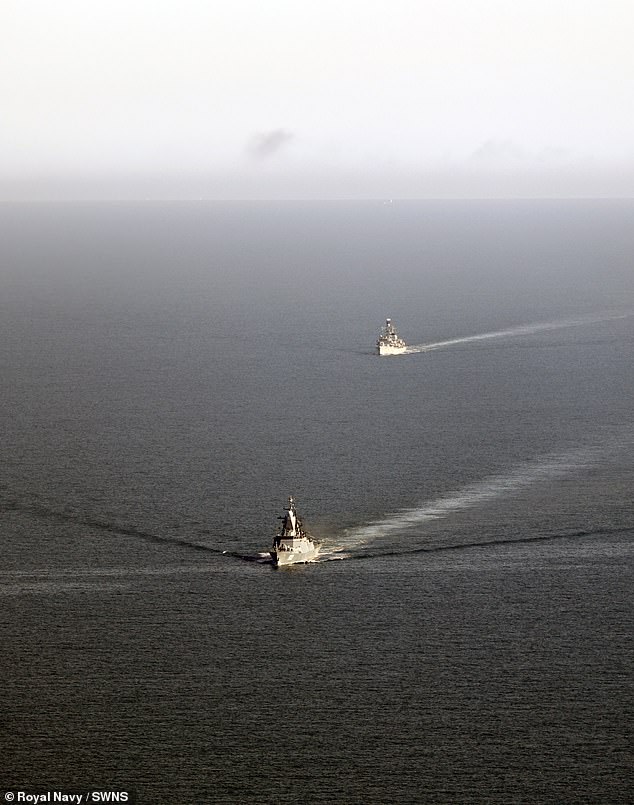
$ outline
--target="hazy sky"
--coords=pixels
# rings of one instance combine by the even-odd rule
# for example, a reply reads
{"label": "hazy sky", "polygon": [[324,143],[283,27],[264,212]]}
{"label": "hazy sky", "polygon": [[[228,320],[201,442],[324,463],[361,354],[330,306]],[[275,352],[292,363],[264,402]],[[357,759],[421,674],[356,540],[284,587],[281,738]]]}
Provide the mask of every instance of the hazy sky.
{"label": "hazy sky", "polygon": [[53,197],[149,197],[266,198],[634,195],[634,0],[225,0],[0,0],[0,198]]}

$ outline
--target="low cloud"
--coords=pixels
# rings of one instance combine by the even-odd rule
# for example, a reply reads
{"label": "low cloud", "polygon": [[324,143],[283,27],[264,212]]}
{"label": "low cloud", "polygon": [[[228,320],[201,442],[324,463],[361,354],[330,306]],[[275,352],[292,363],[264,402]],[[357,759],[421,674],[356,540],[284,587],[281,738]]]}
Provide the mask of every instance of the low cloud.
{"label": "low cloud", "polygon": [[293,133],[283,129],[275,129],[270,131],[254,134],[247,145],[247,152],[253,158],[262,160],[270,158],[280,152],[294,137]]}
{"label": "low cloud", "polygon": [[517,163],[525,161],[527,156],[524,150],[511,140],[488,140],[474,151],[471,158],[478,163]]}
{"label": "low cloud", "polygon": [[497,140],[491,139],[484,142],[470,155],[470,164],[485,168],[519,168],[524,169],[533,165],[537,167],[563,165],[573,160],[573,155],[569,149],[549,146],[538,151],[529,151],[511,140]]}

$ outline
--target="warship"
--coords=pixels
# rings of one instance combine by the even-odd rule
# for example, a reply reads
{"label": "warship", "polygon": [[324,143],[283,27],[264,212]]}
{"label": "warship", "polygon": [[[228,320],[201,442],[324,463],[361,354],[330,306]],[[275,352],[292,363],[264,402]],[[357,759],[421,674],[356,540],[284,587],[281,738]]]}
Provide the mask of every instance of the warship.
{"label": "warship", "polygon": [[293,497],[289,497],[288,505],[285,509],[285,515],[279,518],[283,521],[280,531],[275,537],[270,553],[274,564],[278,566],[310,562],[316,558],[319,552],[320,544],[307,535],[296,510]]}
{"label": "warship", "polygon": [[399,336],[391,319],[387,317],[386,323],[382,330],[377,342],[377,351],[380,356],[401,354],[406,351],[407,347],[406,343]]}

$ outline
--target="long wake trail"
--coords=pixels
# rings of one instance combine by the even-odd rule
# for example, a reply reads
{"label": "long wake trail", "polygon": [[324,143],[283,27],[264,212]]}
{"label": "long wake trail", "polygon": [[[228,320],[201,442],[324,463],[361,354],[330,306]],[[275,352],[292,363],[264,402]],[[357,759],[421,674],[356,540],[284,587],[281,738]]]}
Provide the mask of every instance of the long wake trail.
{"label": "long wake trail", "polygon": [[179,546],[193,550],[223,555],[223,550],[213,548],[203,543],[199,543],[176,537],[158,534],[120,525],[113,522],[64,512],[38,504],[23,504],[13,501],[0,504],[0,513],[4,512],[17,511],[39,518],[74,523],[91,529],[142,540],[148,542],[168,544]]}
{"label": "long wake trail", "polygon": [[[390,513],[366,523],[346,530],[337,538],[336,545],[329,546],[328,558],[349,558],[351,550],[357,556],[360,551],[389,544],[389,539],[447,518],[457,513],[482,506],[495,500],[519,494],[540,483],[547,483],[575,474],[593,466],[603,459],[610,450],[610,444],[584,447],[557,454],[541,457],[511,469],[507,473],[493,475],[454,491],[450,491],[436,499]],[[421,551],[431,549],[419,547]]]}
{"label": "long wake trail", "polygon": [[521,537],[510,539],[496,539],[432,546],[422,546],[410,549],[399,549],[350,554],[345,558],[357,560],[413,555],[427,553],[439,553],[478,548],[488,548],[494,546],[516,545],[558,541],[569,539],[575,539],[605,535],[610,536],[624,534],[631,534],[634,530],[634,526],[609,528],[599,527],[592,529],[546,534],[540,534],[527,537]]}
{"label": "long wake trail", "polygon": [[539,333],[574,327],[578,327],[610,321],[615,321],[631,317],[634,313],[621,314],[565,319],[555,321],[531,323],[510,328],[466,336],[453,338],[441,341],[409,346],[403,354],[415,354],[465,344],[474,343],[482,341],[512,337],[527,336]]}

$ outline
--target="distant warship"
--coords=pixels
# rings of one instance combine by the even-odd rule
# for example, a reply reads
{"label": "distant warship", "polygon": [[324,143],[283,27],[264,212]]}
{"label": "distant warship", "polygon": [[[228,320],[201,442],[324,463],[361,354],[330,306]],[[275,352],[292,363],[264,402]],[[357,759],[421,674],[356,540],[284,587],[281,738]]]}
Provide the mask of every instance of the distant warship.
{"label": "distant warship", "polygon": [[306,534],[303,528],[302,523],[296,511],[293,497],[289,497],[285,515],[280,518],[283,522],[279,534],[275,537],[271,551],[271,556],[275,565],[280,566],[313,561],[319,553],[320,545]]}
{"label": "distant warship", "polygon": [[407,347],[406,343],[400,338],[390,318],[386,318],[386,323],[382,330],[377,342],[377,349],[379,356],[401,354],[406,351]]}

